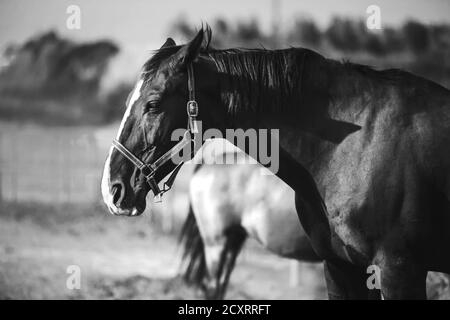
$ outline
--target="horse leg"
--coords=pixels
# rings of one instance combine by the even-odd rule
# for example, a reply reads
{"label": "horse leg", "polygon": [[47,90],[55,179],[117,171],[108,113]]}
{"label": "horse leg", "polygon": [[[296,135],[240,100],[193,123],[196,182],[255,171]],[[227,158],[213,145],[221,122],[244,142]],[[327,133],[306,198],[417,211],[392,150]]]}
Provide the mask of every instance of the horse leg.
{"label": "horse leg", "polygon": [[[365,300],[369,298],[369,290],[367,287],[367,274],[365,269],[361,267],[352,265],[352,264],[340,261],[333,261],[327,260],[325,263],[325,276],[329,300],[345,300],[350,299]],[[370,297],[376,298],[375,294]]]}
{"label": "horse leg", "polygon": [[426,284],[427,270],[419,265],[417,262],[412,259],[406,258],[399,258],[399,255],[389,256],[384,254],[383,259],[379,260],[380,273],[382,294],[384,299],[395,300],[405,299],[412,300],[410,299],[424,300],[427,298],[426,293]]}
{"label": "horse leg", "polygon": [[214,245],[210,244],[206,246],[205,245],[206,262],[208,270],[208,281],[205,285],[205,293],[206,299],[211,300],[215,300],[220,299],[221,285],[221,281],[220,281],[222,269],[223,260],[223,256],[225,249],[225,244],[226,240],[221,237],[220,241],[216,241]]}
{"label": "horse leg", "polygon": [[219,285],[218,299],[224,299],[226,291],[232,271],[233,271],[238,254],[239,254],[246,239],[246,232],[241,228],[235,228],[232,233],[227,233],[228,242],[226,248],[227,248],[224,254],[225,255],[224,270],[225,274],[224,275],[224,279],[220,286]]}

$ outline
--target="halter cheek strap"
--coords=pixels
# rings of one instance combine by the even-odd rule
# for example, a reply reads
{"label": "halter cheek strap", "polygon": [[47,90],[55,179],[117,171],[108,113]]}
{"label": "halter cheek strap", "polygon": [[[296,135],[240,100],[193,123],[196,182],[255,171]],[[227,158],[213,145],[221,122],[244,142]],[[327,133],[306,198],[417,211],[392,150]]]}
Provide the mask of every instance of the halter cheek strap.
{"label": "halter cheek strap", "polygon": [[198,105],[195,98],[195,86],[194,73],[192,64],[189,64],[187,68],[188,72],[188,84],[189,100],[187,103],[187,111],[189,123],[188,124],[188,130],[192,133],[190,134],[194,134],[198,133],[197,117],[198,115]]}
{"label": "halter cheek strap", "polygon": [[184,162],[180,162],[175,168],[165,183],[161,191],[155,178],[156,171],[178,154],[187,145],[196,141],[192,138],[198,133],[198,105],[195,98],[195,84],[194,73],[192,64],[187,65],[188,82],[188,89],[189,99],[186,106],[187,110],[188,120],[187,129],[183,137],[183,139],[152,163],[147,164],[137,157],[133,153],[117,140],[115,138],[112,142],[113,147],[115,148],[136,167],[141,171],[154,194],[157,201],[161,201],[161,196],[166,192],[170,190],[175,180],[175,178]]}

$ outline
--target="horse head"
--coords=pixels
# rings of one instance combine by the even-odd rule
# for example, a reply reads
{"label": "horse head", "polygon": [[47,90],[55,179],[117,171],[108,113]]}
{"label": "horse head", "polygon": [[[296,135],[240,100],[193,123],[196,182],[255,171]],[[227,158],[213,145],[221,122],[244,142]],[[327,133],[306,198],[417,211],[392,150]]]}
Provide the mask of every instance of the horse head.
{"label": "horse head", "polygon": [[[197,105],[207,105],[210,111],[218,101],[211,98],[203,89],[214,84],[204,74],[208,66],[206,61],[200,61],[199,57],[207,32],[201,29],[192,41],[178,47],[170,37],[144,66],[143,71],[137,83],[127,99],[126,110],[120,125],[116,138],[105,162],[101,186],[103,199],[112,214],[119,215],[140,215],[146,208],[146,196],[151,189],[156,197],[161,193],[158,183],[179,164],[174,161],[174,155],[179,154],[186,145],[191,145],[183,137],[182,141],[173,141],[173,133],[177,130],[183,130],[187,133],[193,133],[196,121],[208,119],[207,111],[204,107],[199,113]],[[195,79],[193,72],[195,65]]]}

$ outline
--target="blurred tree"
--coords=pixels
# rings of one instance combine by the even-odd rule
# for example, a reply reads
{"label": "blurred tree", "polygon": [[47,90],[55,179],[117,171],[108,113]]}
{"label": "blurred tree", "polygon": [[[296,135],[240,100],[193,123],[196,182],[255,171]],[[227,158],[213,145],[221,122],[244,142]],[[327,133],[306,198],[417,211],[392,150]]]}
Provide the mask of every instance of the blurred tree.
{"label": "blurred tree", "polygon": [[256,20],[252,19],[248,22],[242,22],[242,21],[238,23],[236,32],[236,36],[244,42],[257,40],[262,38],[262,34],[260,30],[259,26]]}
{"label": "blurred tree", "polygon": [[129,83],[122,83],[117,85],[114,89],[109,92],[101,105],[101,111],[100,111],[103,115],[105,122],[109,122],[123,118],[124,109],[126,102],[128,96],[133,89],[133,84]]}
{"label": "blurred tree", "polygon": [[230,29],[230,28],[226,20],[222,18],[217,18],[215,21],[214,26],[214,30],[216,33],[224,35],[229,33]]}
{"label": "blurred tree", "polygon": [[[248,21],[240,21],[232,24],[222,18],[218,18],[213,22],[212,27],[213,35],[211,45],[216,48],[220,48],[242,46],[249,47],[256,46],[262,43],[264,44],[268,44],[267,38],[262,32],[256,19],[252,19]],[[181,37],[185,40],[189,40],[194,36],[196,32],[186,20],[186,19],[182,17],[177,19],[170,29],[172,35]]]}
{"label": "blurred tree", "polygon": [[395,29],[390,27],[386,27],[384,28],[383,29],[383,40],[385,44],[385,48],[387,52],[391,53],[392,52],[399,52],[405,49],[406,43],[405,44],[405,39],[401,31],[402,30]]}
{"label": "blurred tree", "polygon": [[365,39],[364,44],[364,48],[370,53],[374,55],[379,56],[386,54],[387,51],[384,44],[383,43],[380,36],[379,35],[374,33],[368,32]]}
{"label": "blurred tree", "polygon": [[97,93],[99,83],[105,72],[110,59],[118,53],[119,49],[115,44],[109,41],[102,41],[79,44],[59,37],[55,32],[51,31],[32,38],[21,46],[15,46],[15,52],[9,54],[13,57],[10,63],[0,76],[0,90],[11,90],[25,94],[37,94],[40,98],[44,95],[54,99],[60,96],[68,97],[80,94],[91,97]]}
{"label": "blurred tree", "polygon": [[317,47],[320,45],[322,38],[322,33],[316,25],[314,21],[310,19],[306,20],[307,19],[300,19],[295,22],[293,29],[289,32],[288,39],[291,42],[298,42],[301,44]]}
{"label": "blurred tree", "polygon": [[[448,25],[434,25],[430,27],[430,36],[433,48],[433,50],[443,50],[449,53],[450,47],[450,26]],[[450,59],[450,54],[449,56],[449,61]]]}
{"label": "blurred tree", "polygon": [[358,50],[361,48],[360,38],[358,34],[358,26],[355,27],[354,21],[345,18],[335,17],[330,24],[325,33],[327,38],[331,45],[340,50],[345,51],[350,51],[350,52]]}
{"label": "blurred tree", "polygon": [[403,27],[404,36],[409,47],[415,54],[420,54],[424,53],[428,50],[430,42],[429,33],[427,27],[421,23],[416,21],[407,21]]}
{"label": "blurred tree", "polygon": [[99,103],[99,86],[105,74],[109,62],[118,53],[119,49],[115,44],[109,41],[100,41],[88,43],[77,43],[59,36],[55,32],[51,31],[31,38],[22,45],[13,46],[7,53],[9,61],[0,74],[0,114],[12,119],[30,118],[36,121],[40,120],[69,123],[102,119],[97,107]]}
{"label": "blurred tree", "polygon": [[192,26],[187,20],[184,16],[183,16],[176,19],[176,22],[174,22],[171,28],[171,34],[174,33],[179,36],[183,38],[186,40],[193,38],[195,34],[195,30]]}
{"label": "blurred tree", "polygon": [[218,18],[214,21],[212,29],[214,34],[212,38],[212,42],[211,44],[212,46],[218,48],[223,47],[227,44],[226,43],[233,31],[225,19],[221,18]]}

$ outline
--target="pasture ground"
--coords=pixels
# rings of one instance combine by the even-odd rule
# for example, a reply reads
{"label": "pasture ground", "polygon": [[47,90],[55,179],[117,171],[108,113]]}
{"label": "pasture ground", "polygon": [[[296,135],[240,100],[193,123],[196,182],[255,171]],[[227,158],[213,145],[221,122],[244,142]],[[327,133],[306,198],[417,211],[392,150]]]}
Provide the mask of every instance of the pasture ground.
{"label": "pasture ground", "polygon": [[[106,213],[102,206],[38,206],[32,203],[17,205],[0,204],[0,299],[203,299],[202,293],[197,289],[187,286],[178,274],[180,252],[178,250],[176,233],[164,233],[151,216],[147,214],[137,218],[115,217]],[[309,264],[301,264],[298,280],[298,286],[292,286],[289,282],[291,262],[268,253],[255,242],[248,242],[240,256],[232,277],[227,299],[326,299],[326,294],[321,265]],[[435,299],[450,299],[449,277],[438,273],[430,273],[428,279],[428,297]],[[70,290],[66,288],[67,268],[70,264],[81,267],[81,290]]]}
{"label": "pasture ground", "polygon": [[[203,298],[199,291],[186,286],[177,275],[180,254],[177,250],[177,234],[187,210],[187,188],[193,165],[185,165],[178,176],[173,189],[166,196],[164,203],[156,207],[152,215],[146,214],[137,218],[120,218],[109,215],[100,203],[100,181],[104,160],[117,129],[118,123],[103,127],[42,127],[31,124],[20,124],[0,122],[0,298],[23,299],[85,299],[104,298],[149,299]],[[247,298],[288,299],[325,298],[325,290],[319,265],[302,265],[298,280],[299,286],[293,287],[289,284],[291,262],[268,253],[255,244],[249,242],[241,254],[235,271],[232,276],[228,298]],[[70,265],[80,266],[82,274],[80,291],[66,289],[67,269]]]}
{"label": "pasture ground", "polygon": [[[0,209],[0,299],[203,299],[200,291],[184,284],[178,273],[180,253],[177,246],[177,235],[161,232],[148,215],[135,218],[122,218],[109,215],[101,206],[77,207],[70,205],[54,207],[30,204],[12,205],[1,204]],[[289,284],[289,275],[290,261],[275,256],[267,252],[254,243],[249,242],[242,253],[232,276],[228,299],[322,299],[326,297],[320,265],[305,264],[301,266],[300,276],[296,287]],[[70,264],[81,267],[81,290],[70,290],[66,288],[67,268]]]}

